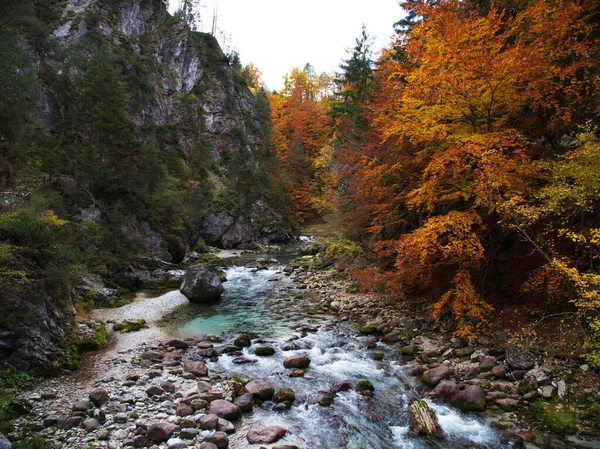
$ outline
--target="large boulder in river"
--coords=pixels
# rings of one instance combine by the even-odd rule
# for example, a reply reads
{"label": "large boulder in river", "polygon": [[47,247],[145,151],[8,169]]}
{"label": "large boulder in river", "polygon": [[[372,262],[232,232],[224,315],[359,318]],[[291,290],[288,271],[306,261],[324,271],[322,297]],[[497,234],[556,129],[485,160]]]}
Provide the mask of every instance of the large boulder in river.
{"label": "large boulder in river", "polygon": [[412,433],[425,437],[439,436],[442,432],[435,414],[424,400],[417,400],[409,404],[408,411],[410,420],[409,424],[409,428]]}
{"label": "large boulder in river", "polygon": [[205,264],[198,264],[188,268],[184,277],[180,290],[191,302],[200,302],[213,301],[220,298],[224,290],[217,270]]}
{"label": "large boulder in river", "polygon": [[242,412],[240,408],[236,405],[228,401],[220,399],[218,399],[211,402],[209,410],[209,414],[217,415],[219,417],[231,421],[238,419],[242,416]]}

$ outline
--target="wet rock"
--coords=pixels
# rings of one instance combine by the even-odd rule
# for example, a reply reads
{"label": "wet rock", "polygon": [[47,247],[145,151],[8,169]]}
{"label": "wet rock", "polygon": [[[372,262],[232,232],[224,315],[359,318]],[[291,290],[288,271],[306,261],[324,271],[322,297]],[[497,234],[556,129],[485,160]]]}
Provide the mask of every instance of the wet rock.
{"label": "wet rock", "polygon": [[139,357],[143,360],[161,360],[163,359],[163,355],[155,351],[144,351]]}
{"label": "wet rock", "polygon": [[202,356],[200,357],[208,358],[217,357],[218,355],[218,353],[216,349],[212,348],[208,348],[206,349],[202,349],[198,350],[198,355]]}
{"label": "wet rock", "polygon": [[320,406],[327,407],[331,405],[333,403],[334,399],[332,395],[327,394],[323,394],[318,397],[318,402],[317,402]]}
{"label": "wet rock", "polygon": [[335,393],[347,391],[351,389],[352,389],[352,383],[349,381],[344,381],[339,383],[335,384],[332,390]]}
{"label": "wet rock", "polygon": [[271,426],[253,425],[249,430],[246,436],[249,443],[254,444],[270,444],[275,442],[279,440],[284,437],[287,432],[285,428],[278,426]]}
{"label": "wet rock", "polygon": [[250,393],[246,393],[236,398],[234,402],[243,412],[248,412],[252,411],[252,409],[254,402],[253,395]]}
{"label": "wet rock", "polygon": [[290,372],[289,377],[293,377],[291,378],[298,377],[302,377],[305,375],[305,371],[304,369],[296,368]]}
{"label": "wet rock", "polygon": [[425,437],[437,436],[441,435],[442,432],[435,414],[424,400],[417,400],[410,403],[408,408],[409,418],[409,428],[412,433],[418,435]]}
{"label": "wet rock", "polygon": [[372,395],[374,391],[374,387],[372,383],[370,381],[366,380],[362,380],[357,383],[357,384],[355,388],[356,391],[364,395]]}
{"label": "wet rock", "polygon": [[87,432],[91,432],[93,431],[101,428],[101,424],[97,419],[93,418],[83,421],[82,425]]}
{"label": "wet rock", "polygon": [[257,356],[270,356],[275,354],[275,349],[271,347],[265,346],[260,346],[262,347],[257,347],[254,352]]}
{"label": "wet rock", "polygon": [[442,381],[435,387],[433,391],[430,395],[431,398],[436,399],[440,399],[446,401],[450,400],[453,397],[458,393],[459,393],[460,389],[459,385],[454,382],[450,381]]}
{"label": "wet rock", "polygon": [[239,336],[234,340],[234,345],[239,348],[248,347],[252,346],[251,345],[251,338],[248,334],[243,334]]}
{"label": "wet rock", "polygon": [[0,434],[0,449],[9,449],[11,448],[11,444],[9,440],[1,433]]}
{"label": "wet rock", "polygon": [[251,394],[256,398],[264,400],[270,399],[274,393],[274,387],[269,383],[261,379],[257,379],[252,381],[245,385],[246,391]]}
{"label": "wet rock", "polygon": [[208,375],[208,370],[205,364],[201,361],[188,359],[184,363],[184,370],[187,372],[199,377],[204,377]]}
{"label": "wet rock", "polygon": [[224,291],[219,275],[216,269],[206,264],[198,264],[188,268],[184,276],[181,288],[181,293],[187,297],[190,301],[202,303],[212,301],[219,299]]}
{"label": "wet rock", "polygon": [[309,366],[311,362],[307,355],[299,355],[297,356],[293,356],[289,357],[284,360],[284,368],[305,368]]}
{"label": "wet rock", "polygon": [[280,349],[283,351],[292,351],[299,350],[300,348],[297,343],[293,342],[286,342],[280,346]]}
{"label": "wet rock", "polygon": [[273,402],[276,403],[290,402],[291,403],[295,401],[295,394],[293,389],[289,388],[283,388],[279,390],[278,390],[273,397]]}
{"label": "wet rock", "polygon": [[204,442],[199,445],[195,446],[196,449],[219,449],[215,444],[208,442]]}
{"label": "wet rock", "polygon": [[95,389],[89,394],[89,398],[92,403],[97,407],[101,406],[109,400],[109,396],[107,391],[101,388],[97,388],[99,389]]}
{"label": "wet rock", "polygon": [[225,419],[232,421],[238,419],[242,416],[242,412],[240,408],[236,405],[228,401],[220,399],[218,399],[211,402],[209,410],[209,414],[213,414]]}
{"label": "wet rock", "polygon": [[422,379],[423,383],[432,387],[437,385],[440,381],[449,377],[450,375],[450,368],[445,365],[441,365],[441,366],[428,370],[423,373]]}
{"label": "wet rock", "polygon": [[168,341],[165,345],[169,347],[172,347],[176,349],[188,349],[190,345],[186,342],[182,340],[173,339],[173,340]]}
{"label": "wet rock", "polygon": [[486,407],[485,395],[480,386],[468,386],[465,390],[458,393],[452,398],[452,404],[461,410],[470,411],[483,411]]}
{"label": "wet rock", "polygon": [[212,443],[219,449],[224,449],[228,447],[229,441],[227,434],[224,432],[218,431],[210,435],[206,436],[204,439],[205,442]]}
{"label": "wet rock", "polygon": [[245,357],[237,357],[233,359],[232,358],[232,363],[239,365],[248,364],[258,363],[258,360]]}
{"label": "wet rock", "polygon": [[199,427],[204,430],[212,430],[217,428],[219,420],[218,416],[214,414],[209,414],[201,417],[199,423]]}
{"label": "wet rock", "polygon": [[169,422],[159,422],[153,424],[148,427],[147,431],[146,436],[149,440],[157,442],[167,441],[171,436],[179,427]]}
{"label": "wet rock", "polygon": [[509,345],[505,352],[505,360],[508,366],[512,369],[523,370],[527,370],[533,368],[535,364],[535,358],[530,352],[523,348],[512,345]]}

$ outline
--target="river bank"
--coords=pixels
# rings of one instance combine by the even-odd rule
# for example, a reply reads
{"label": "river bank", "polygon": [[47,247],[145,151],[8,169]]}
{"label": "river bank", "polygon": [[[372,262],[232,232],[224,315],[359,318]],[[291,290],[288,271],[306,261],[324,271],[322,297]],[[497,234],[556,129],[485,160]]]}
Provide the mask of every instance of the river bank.
{"label": "river bank", "polygon": [[[24,397],[33,403],[32,414],[15,421],[16,431],[33,431],[59,447],[162,447],[172,449],[188,447],[208,447],[259,448],[248,440],[253,426],[274,438],[286,428],[285,437],[276,441],[279,447],[333,448],[345,444],[347,448],[372,447],[487,447],[491,448],[518,447],[538,448],[599,447],[596,443],[542,432],[532,417],[528,400],[536,400],[534,393],[562,396],[560,404],[579,393],[584,376],[575,371],[573,381],[559,385],[563,371],[534,362],[532,370],[515,370],[505,359],[507,347],[484,340],[473,345],[452,338],[444,323],[434,323],[430,318],[407,313],[402,304],[383,304],[373,296],[347,293],[351,283],[337,270],[315,270],[312,255],[293,262],[290,267],[233,268],[228,272],[238,289],[236,296],[251,293],[233,308],[259,309],[263,315],[244,322],[232,309],[223,317],[218,315],[229,307],[226,298],[201,320],[202,329],[232,329],[219,337],[190,336],[194,329],[181,324],[201,310],[190,307],[177,290],[155,298],[141,298],[122,308],[97,311],[95,317],[102,320],[145,319],[150,327],[134,333],[112,335],[109,346],[99,353],[89,354],[78,372],[47,381]],[[437,400],[428,402],[438,415],[445,437],[428,443],[409,434],[406,407],[410,400],[430,396],[433,390]],[[484,409],[460,414],[447,404],[459,392],[473,392]],[[284,361],[295,357],[302,366],[301,357],[308,357],[308,368],[287,368]],[[239,419],[235,406],[248,411],[250,402],[254,402],[253,412]],[[594,439],[593,430],[578,429],[578,438]],[[536,386],[524,391],[528,373],[535,376]],[[274,401],[273,394],[281,390],[282,401]],[[287,388],[293,388],[295,398],[291,402]],[[95,390],[101,401],[89,396]],[[421,382],[429,377],[429,388]],[[159,423],[165,432],[154,430]],[[332,434],[325,439],[323,428]]]}

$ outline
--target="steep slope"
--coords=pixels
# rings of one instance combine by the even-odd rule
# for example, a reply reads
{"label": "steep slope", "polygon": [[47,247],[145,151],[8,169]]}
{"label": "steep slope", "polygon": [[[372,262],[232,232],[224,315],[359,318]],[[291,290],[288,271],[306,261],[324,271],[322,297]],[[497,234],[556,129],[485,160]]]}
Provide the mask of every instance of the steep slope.
{"label": "steep slope", "polygon": [[269,144],[270,120],[268,104],[264,91],[251,92],[237,55],[225,55],[212,35],[190,31],[183,22],[170,15],[161,0],[10,0],[0,6],[0,182],[2,186],[0,212],[0,302],[0,356],[21,368],[46,367],[72,351],[74,331],[88,331],[85,325],[76,326],[75,315],[84,316],[87,308],[129,289],[142,287],[137,270],[170,267],[161,261],[180,262],[188,251],[202,251],[205,243],[226,248],[289,240],[294,232],[284,188],[271,173],[275,163]]}

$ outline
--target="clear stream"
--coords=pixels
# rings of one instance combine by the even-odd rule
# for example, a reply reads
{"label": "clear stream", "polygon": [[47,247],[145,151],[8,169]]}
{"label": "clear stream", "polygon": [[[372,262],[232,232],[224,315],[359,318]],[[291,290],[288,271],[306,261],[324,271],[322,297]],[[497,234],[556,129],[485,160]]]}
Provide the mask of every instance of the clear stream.
{"label": "clear stream", "polygon": [[[241,331],[257,335],[251,348],[244,349],[244,356],[259,361],[241,365],[233,363],[234,356],[221,355],[217,362],[207,364],[215,372],[239,372],[267,380],[277,388],[290,387],[296,392],[296,400],[291,409],[281,412],[270,410],[272,404],[267,403],[255,408],[252,415],[243,420],[245,429],[255,423],[280,425],[290,430],[290,434],[276,444],[294,444],[302,448],[320,449],[342,447],[350,449],[427,448],[507,448],[512,446],[500,442],[500,435],[485,423],[460,413],[447,406],[428,401],[436,413],[446,437],[441,440],[428,443],[408,434],[408,402],[419,397],[414,379],[406,374],[407,367],[392,346],[377,342],[373,337],[357,335],[348,325],[335,323],[330,316],[309,315],[295,308],[289,297],[296,293],[290,279],[282,271],[283,265],[275,265],[266,270],[257,270],[245,265],[249,262],[238,259],[224,269],[228,280],[223,284],[226,290],[220,302],[214,305],[185,304],[167,318],[168,327],[180,336],[220,335],[229,342]],[[371,381],[376,388],[373,398],[366,398],[352,391],[338,393],[330,408],[314,404],[317,397],[343,380],[354,383],[364,379]],[[307,354],[312,360],[304,378],[289,378],[282,359],[295,354]],[[258,448],[260,445],[249,445],[244,437],[246,432],[238,431],[230,439],[230,448]],[[254,348],[265,345],[274,346],[276,354],[269,357],[255,357]],[[282,352],[278,346],[292,338],[300,350]],[[385,354],[382,361],[375,361],[372,355],[377,352]],[[279,261],[290,258],[277,255]]]}

